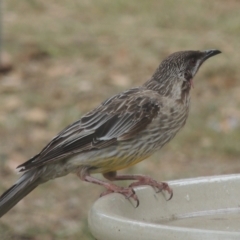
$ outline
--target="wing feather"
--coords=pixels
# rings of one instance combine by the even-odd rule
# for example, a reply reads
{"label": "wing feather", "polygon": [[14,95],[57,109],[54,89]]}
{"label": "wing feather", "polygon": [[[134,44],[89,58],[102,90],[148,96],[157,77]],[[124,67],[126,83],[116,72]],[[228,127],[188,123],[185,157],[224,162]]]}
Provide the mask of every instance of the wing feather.
{"label": "wing feather", "polygon": [[149,90],[138,88],[134,88],[113,97],[105,101],[98,107],[84,116],[79,120],[66,128],[55,137],[40,153],[18,167],[21,172],[44,164],[53,161],[69,157],[75,154],[107,147],[112,144],[115,144],[119,141],[124,141],[133,138],[150,124],[159,112],[160,109],[158,96]]}

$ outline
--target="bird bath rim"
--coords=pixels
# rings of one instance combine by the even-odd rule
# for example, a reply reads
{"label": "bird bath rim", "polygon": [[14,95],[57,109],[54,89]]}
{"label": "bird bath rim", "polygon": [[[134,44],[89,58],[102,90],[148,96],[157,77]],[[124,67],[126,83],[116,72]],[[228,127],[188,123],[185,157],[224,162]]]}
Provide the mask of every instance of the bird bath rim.
{"label": "bird bath rim", "polygon": [[[148,186],[134,188],[140,200],[140,207],[134,208],[129,201],[119,194],[111,194],[97,200],[94,204],[89,213],[89,226],[94,236],[99,240],[107,240],[114,239],[118,240],[129,239],[136,239],[140,240],[147,239],[151,240],[160,239],[198,239],[196,240],[205,239],[229,239],[240,239],[240,229],[229,231],[226,229],[218,230],[214,225],[211,230],[211,224],[216,224],[217,220],[221,220],[221,217],[227,217],[229,212],[237,213],[240,217],[240,191],[236,191],[240,188],[240,174],[235,174],[231,175],[227,175],[204,177],[189,179],[177,180],[168,182],[169,186],[173,188],[174,195],[172,200],[166,201],[164,195],[161,193],[156,194],[152,188]],[[201,223],[205,222],[210,229],[198,228],[198,226],[171,226],[171,220],[180,219],[180,217],[195,217],[190,214],[205,214],[203,212],[217,215],[218,218],[211,220],[204,219]],[[193,218],[189,221],[193,224],[194,220]],[[222,213],[220,219],[217,214]]]}

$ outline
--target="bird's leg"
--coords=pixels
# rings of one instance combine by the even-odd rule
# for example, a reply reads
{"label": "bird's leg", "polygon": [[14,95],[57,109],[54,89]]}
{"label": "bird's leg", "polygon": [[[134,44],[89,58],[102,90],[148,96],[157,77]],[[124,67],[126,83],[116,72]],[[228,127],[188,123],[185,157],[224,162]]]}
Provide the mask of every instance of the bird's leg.
{"label": "bird's leg", "polygon": [[123,195],[128,199],[132,198],[134,200],[137,202],[136,207],[139,205],[139,200],[133,188],[132,187],[124,188],[116,185],[112,183],[106,182],[96,178],[92,177],[89,172],[88,169],[83,169],[83,168],[79,171],[77,172],[77,176],[82,180],[88,182],[96,184],[103,186],[107,189],[107,191],[102,193],[100,196],[101,197],[111,193],[119,193]]}
{"label": "bird's leg", "polygon": [[156,188],[158,193],[159,192],[163,190],[168,192],[170,195],[169,200],[171,199],[173,195],[173,191],[172,190],[167,183],[163,182],[158,182],[155,180],[147,176],[141,175],[117,175],[117,173],[115,172],[109,172],[102,175],[107,179],[111,181],[126,180],[137,180],[137,182],[133,182],[133,183],[129,185],[130,188],[143,185],[149,185],[153,187],[155,190]]}

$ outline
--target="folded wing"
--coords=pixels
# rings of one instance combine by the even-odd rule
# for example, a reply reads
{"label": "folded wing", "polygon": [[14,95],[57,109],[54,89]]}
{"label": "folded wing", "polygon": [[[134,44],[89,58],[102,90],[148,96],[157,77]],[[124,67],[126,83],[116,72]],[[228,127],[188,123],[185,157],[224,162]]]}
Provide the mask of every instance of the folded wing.
{"label": "folded wing", "polygon": [[155,95],[147,94],[142,94],[143,89],[139,88],[134,88],[117,95],[107,100],[92,111],[88,113],[79,120],[66,128],[55,137],[40,153],[18,167],[19,171],[25,171],[42,165],[49,162],[59,160],[65,158],[87,151],[101,149],[117,143],[119,141],[124,141],[136,137],[136,135],[147,127],[158,113],[160,108]]}

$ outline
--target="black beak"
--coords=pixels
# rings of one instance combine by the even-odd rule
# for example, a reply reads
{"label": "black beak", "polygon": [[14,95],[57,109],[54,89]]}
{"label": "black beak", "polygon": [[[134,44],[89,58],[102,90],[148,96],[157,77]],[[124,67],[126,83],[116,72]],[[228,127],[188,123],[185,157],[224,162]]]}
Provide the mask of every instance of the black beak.
{"label": "black beak", "polygon": [[202,63],[203,62],[207,59],[211,57],[221,53],[221,51],[214,49],[210,49],[212,50],[207,50],[203,51],[203,55],[204,54],[202,59]]}

